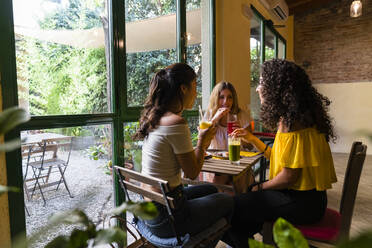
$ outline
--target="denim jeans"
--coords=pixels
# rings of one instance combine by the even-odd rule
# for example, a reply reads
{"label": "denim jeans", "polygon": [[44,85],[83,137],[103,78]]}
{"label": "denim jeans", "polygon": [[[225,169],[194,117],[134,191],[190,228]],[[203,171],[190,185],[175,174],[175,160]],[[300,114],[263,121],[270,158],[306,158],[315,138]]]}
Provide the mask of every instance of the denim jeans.
{"label": "denim jeans", "polygon": [[[182,195],[178,205],[174,212],[175,220],[174,222],[178,235],[182,236],[187,233],[192,236],[204,230],[222,218],[225,217],[229,223],[232,217],[234,206],[234,202],[232,196],[222,193],[218,193],[217,189],[212,185],[205,184],[203,185],[199,185],[182,188]],[[158,203],[154,202],[160,214],[155,219],[143,221],[150,231],[155,235],[162,238],[174,237],[175,235],[168,217],[168,215],[166,207]]]}

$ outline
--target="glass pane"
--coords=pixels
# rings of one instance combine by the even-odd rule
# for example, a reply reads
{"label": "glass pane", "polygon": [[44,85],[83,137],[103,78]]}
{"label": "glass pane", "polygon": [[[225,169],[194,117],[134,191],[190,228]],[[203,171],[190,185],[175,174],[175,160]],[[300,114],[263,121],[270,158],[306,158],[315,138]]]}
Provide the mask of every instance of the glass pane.
{"label": "glass pane", "polygon": [[133,165],[133,169],[139,172],[141,172],[142,152],[141,154],[142,148],[142,141],[136,141],[132,138],[138,128],[139,122],[128,122],[124,124],[124,158],[126,163],[129,163]]}
{"label": "glass pane", "polygon": [[266,26],[265,31],[265,61],[275,58],[275,37],[272,31]]}
{"label": "glass pane", "polygon": [[17,74],[19,98],[19,105],[27,110],[34,116],[73,114],[85,114],[111,112],[111,91],[109,71],[110,56],[109,51],[109,23],[107,12],[106,0],[67,0],[61,1],[39,0],[14,0],[13,5],[16,43]]}
{"label": "glass pane", "polygon": [[198,138],[198,134],[199,118],[196,116],[189,116],[191,117],[187,117],[188,126],[189,126],[191,134],[192,142],[193,146],[196,147]]}
{"label": "glass pane", "polygon": [[280,39],[278,39],[278,58],[283,59],[285,59],[285,46],[284,42]]}
{"label": "glass pane", "polygon": [[[22,131],[21,136],[25,139],[22,144],[22,165],[23,169],[26,213],[26,231],[28,236],[37,233],[47,223],[50,216],[55,213],[77,208],[82,209],[95,224],[103,220],[103,213],[113,208],[113,188],[111,164],[112,148],[112,136],[111,125],[97,125],[66,128]],[[59,225],[44,231],[33,247],[43,247],[57,236],[70,234],[77,225]]]}
{"label": "glass pane", "polygon": [[250,91],[251,101],[251,115],[254,120],[258,120],[259,118],[260,100],[256,90],[259,80],[261,53],[260,47],[261,45],[260,41],[261,39],[261,33],[260,24],[261,20],[257,16],[253,15],[251,20],[250,39],[250,46],[251,68],[251,87]]}
{"label": "glass pane", "polygon": [[127,59],[126,63],[127,69],[127,102],[128,106],[142,106],[147,95],[150,81],[154,73],[161,68],[162,68],[177,61],[176,50],[176,20],[175,9],[176,11],[175,1],[171,0],[151,1],[125,0],[125,4],[126,18],[125,22],[126,28],[126,55]]}
{"label": "glass pane", "polygon": [[205,47],[202,47],[201,34],[202,25],[201,22],[202,19],[201,0],[186,0],[187,9],[186,22],[187,42],[187,46],[186,50],[187,56],[187,63],[192,67],[193,67],[197,75],[197,93],[198,91],[197,97],[195,101],[193,109],[197,109],[198,105],[202,105],[202,49]]}

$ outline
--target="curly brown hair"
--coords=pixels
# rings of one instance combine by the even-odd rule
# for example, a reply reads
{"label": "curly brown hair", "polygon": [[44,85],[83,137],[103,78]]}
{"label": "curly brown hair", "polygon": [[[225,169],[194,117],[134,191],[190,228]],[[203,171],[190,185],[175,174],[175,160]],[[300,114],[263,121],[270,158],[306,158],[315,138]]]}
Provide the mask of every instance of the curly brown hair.
{"label": "curly brown hair", "polygon": [[335,141],[336,139],[333,129],[330,116],[328,115],[330,100],[321,94],[312,86],[311,81],[304,69],[292,62],[280,59],[275,59],[264,62],[261,68],[260,89],[260,93],[263,99],[261,107],[261,119],[266,127],[271,129],[275,129],[280,121],[292,131],[294,124],[298,124],[305,128],[310,127],[315,127],[319,132],[324,134],[327,141]]}
{"label": "curly brown hair", "polygon": [[140,125],[138,131],[134,134],[133,138],[137,140],[146,138],[150,131],[154,130],[158,125],[161,117],[172,108],[175,113],[180,113],[183,109],[183,95],[181,89],[181,85],[186,85],[187,87],[191,87],[191,83],[196,77],[195,71],[188,65],[184,63],[175,63],[157,72],[153,77],[150,83],[149,93],[145,101],[144,107],[139,121]]}

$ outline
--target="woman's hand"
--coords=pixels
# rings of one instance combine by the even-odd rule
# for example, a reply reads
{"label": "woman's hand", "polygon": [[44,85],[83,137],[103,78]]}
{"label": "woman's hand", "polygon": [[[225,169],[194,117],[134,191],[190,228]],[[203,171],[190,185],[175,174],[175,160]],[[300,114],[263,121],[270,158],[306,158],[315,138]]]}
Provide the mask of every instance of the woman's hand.
{"label": "woman's hand", "polygon": [[253,140],[255,136],[250,132],[247,129],[243,128],[237,128],[239,129],[235,129],[231,134],[231,136],[236,137],[240,137],[244,139],[244,141],[246,141],[248,143],[252,142],[252,140]]}
{"label": "woman's hand", "polygon": [[209,146],[216,133],[216,127],[212,125],[207,129],[199,129],[198,139],[198,143],[197,146],[203,148],[203,149],[207,149]]}
{"label": "woman's hand", "polygon": [[218,123],[221,119],[229,113],[230,109],[225,107],[221,107],[223,108],[219,108],[216,112],[212,119],[212,121],[214,124]]}

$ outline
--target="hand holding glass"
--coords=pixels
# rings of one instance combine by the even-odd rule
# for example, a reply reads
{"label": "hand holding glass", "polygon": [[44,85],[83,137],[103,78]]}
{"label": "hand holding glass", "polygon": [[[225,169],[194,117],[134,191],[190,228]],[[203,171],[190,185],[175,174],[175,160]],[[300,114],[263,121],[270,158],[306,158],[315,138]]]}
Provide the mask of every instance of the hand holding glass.
{"label": "hand holding glass", "polygon": [[206,113],[204,116],[199,117],[199,128],[202,129],[207,129],[211,126],[212,126],[211,116]]}

